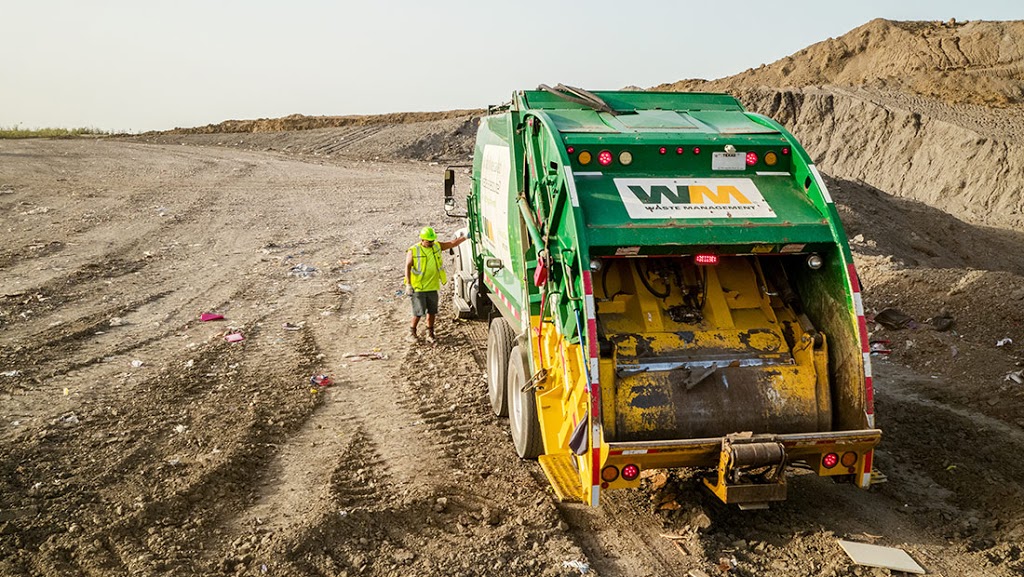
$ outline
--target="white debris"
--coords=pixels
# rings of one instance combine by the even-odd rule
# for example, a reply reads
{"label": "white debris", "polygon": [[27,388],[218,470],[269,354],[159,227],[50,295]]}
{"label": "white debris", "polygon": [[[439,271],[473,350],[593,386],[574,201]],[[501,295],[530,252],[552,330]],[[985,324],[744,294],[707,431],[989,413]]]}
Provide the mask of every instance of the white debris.
{"label": "white debris", "polygon": [[565,561],[561,564],[564,567],[578,570],[582,576],[590,572],[590,565],[582,561],[574,560],[569,561]]}
{"label": "white debris", "polygon": [[1007,337],[1007,338],[1000,339],[996,344],[995,346],[998,347],[1003,347],[1009,345],[1013,343],[1012,339]]}
{"label": "white debris", "polygon": [[174,431],[179,434],[183,433],[187,430],[187,426],[186,426],[182,424],[179,424],[174,427]]}
{"label": "white debris", "polygon": [[131,366],[135,368],[139,368],[143,366],[144,362],[141,360],[136,359],[132,361],[131,362]]}
{"label": "white debris", "polygon": [[0,375],[4,376],[5,377],[16,377],[21,375],[21,371],[17,370],[9,370],[7,371],[3,371]]}

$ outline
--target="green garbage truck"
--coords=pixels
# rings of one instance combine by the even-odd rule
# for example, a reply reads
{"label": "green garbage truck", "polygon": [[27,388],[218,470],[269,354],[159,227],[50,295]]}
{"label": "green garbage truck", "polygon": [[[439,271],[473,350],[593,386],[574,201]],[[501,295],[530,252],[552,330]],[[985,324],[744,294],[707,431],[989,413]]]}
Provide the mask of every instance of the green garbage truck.
{"label": "green garbage truck", "polygon": [[686,467],[705,470],[704,484],[724,502],[757,509],[786,498],[788,467],[795,465],[866,488],[871,484],[873,452],[882,435],[875,422],[868,339],[857,273],[834,202],[808,154],[785,128],[769,118],[746,111],[736,99],[726,94],[605,91],[542,85],[536,90],[516,91],[508,104],[492,110],[480,122],[466,195],[456,196],[457,180],[471,168],[445,170],[445,205],[450,215],[461,209],[470,241],[457,248],[453,303],[460,316],[489,322],[486,359],[489,403],[497,416],[508,417],[516,453],[524,459],[537,459],[559,498],[599,506],[601,491],[637,487],[645,470]]}

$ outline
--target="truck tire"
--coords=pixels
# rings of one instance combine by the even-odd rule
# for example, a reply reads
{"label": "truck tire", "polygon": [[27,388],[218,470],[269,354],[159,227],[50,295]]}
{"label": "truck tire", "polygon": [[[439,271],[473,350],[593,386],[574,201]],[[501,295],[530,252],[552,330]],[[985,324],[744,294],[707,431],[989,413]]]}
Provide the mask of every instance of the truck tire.
{"label": "truck tire", "polygon": [[507,385],[509,356],[514,346],[515,336],[514,332],[505,319],[500,317],[492,320],[489,327],[487,346],[487,372],[488,396],[492,409],[497,417],[508,417],[508,400]]}
{"label": "truck tire", "polygon": [[523,392],[529,377],[526,372],[520,349],[517,345],[512,350],[508,363],[508,407],[511,431],[517,454],[524,459],[535,459],[543,453],[543,441],[541,436],[536,406],[535,394],[532,387]]}

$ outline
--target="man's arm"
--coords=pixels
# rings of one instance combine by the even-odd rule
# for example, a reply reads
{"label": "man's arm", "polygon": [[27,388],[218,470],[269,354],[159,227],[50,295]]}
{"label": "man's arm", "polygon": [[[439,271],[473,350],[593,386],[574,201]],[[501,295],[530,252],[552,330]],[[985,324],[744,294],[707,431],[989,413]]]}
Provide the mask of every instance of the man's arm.
{"label": "man's arm", "polygon": [[457,246],[466,241],[468,237],[462,236],[453,239],[453,240],[446,242],[439,242],[439,246],[441,250],[448,250]]}
{"label": "man's arm", "polygon": [[407,255],[404,281],[405,279],[405,285],[411,285],[411,272],[413,265],[413,256],[412,251],[407,251]]}

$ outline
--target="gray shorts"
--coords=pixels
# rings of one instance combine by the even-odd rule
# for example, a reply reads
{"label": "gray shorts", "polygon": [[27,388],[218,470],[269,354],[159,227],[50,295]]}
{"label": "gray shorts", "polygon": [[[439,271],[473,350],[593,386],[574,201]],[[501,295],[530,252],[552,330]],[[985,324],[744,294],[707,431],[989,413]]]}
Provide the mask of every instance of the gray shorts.
{"label": "gray shorts", "polygon": [[413,312],[414,317],[422,317],[426,314],[436,315],[438,310],[438,291],[427,291],[423,292],[415,292],[411,297]]}

